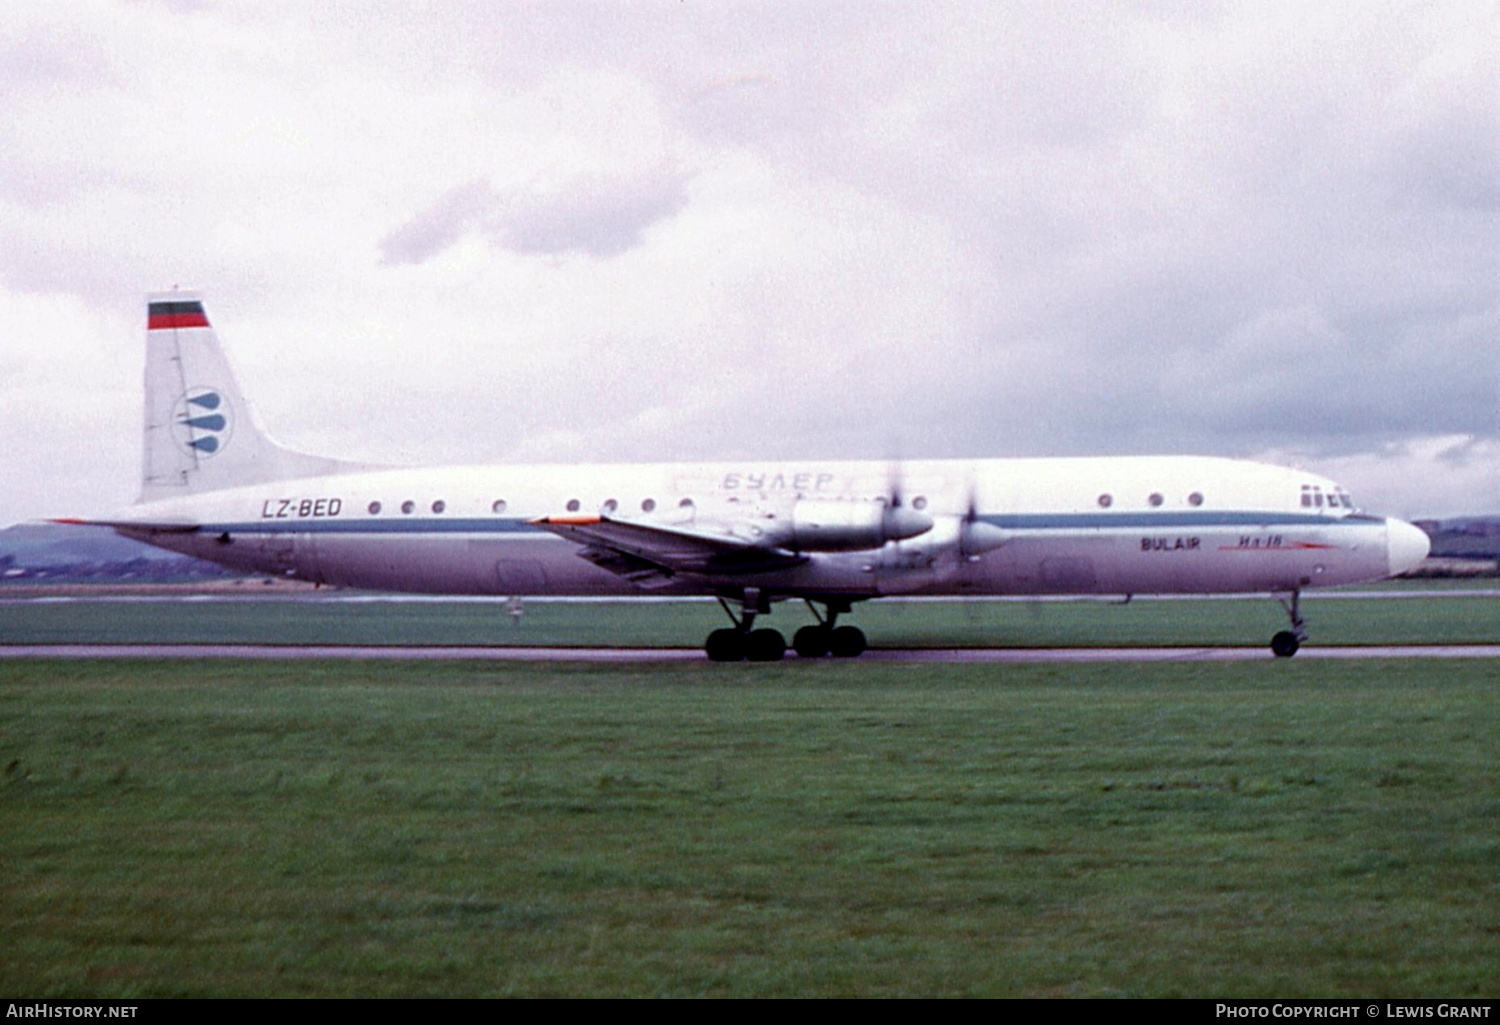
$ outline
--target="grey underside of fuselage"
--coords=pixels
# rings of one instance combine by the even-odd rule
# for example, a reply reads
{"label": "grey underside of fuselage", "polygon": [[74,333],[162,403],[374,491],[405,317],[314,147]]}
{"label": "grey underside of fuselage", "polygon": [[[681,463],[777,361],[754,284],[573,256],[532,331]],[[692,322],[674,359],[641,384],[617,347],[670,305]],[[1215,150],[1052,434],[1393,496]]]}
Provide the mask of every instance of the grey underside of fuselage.
{"label": "grey underside of fuselage", "polygon": [[1372,527],[1299,530],[1297,544],[1282,548],[1246,547],[1244,527],[1201,528],[1188,535],[1146,535],[1136,528],[1020,532],[1003,546],[976,558],[937,558],[893,543],[878,551],[810,554],[799,565],[760,572],[702,574],[665,571],[643,585],[580,556],[580,546],[543,531],[517,531],[498,536],[481,534],[239,533],[121,531],[142,541],[239,569],[363,589],[458,595],[634,596],[644,594],[734,594],[751,587],[766,595],[871,597],[906,594],[996,595],[1272,592],[1374,579],[1385,576],[1383,534],[1377,539]]}

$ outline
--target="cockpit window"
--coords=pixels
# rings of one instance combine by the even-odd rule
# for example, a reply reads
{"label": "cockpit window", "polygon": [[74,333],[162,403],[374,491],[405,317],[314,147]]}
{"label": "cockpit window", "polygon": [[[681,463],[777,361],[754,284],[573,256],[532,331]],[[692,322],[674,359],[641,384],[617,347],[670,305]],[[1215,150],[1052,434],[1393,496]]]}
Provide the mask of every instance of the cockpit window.
{"label": "cockpit window", "polygon": [[1300,504],[1304,508],[1357,511],[1357,509],[1351,497],[1345,489],[1337,486],[1333,487],[1325,494],[1321,485],[1305,484],[1301,486]]}

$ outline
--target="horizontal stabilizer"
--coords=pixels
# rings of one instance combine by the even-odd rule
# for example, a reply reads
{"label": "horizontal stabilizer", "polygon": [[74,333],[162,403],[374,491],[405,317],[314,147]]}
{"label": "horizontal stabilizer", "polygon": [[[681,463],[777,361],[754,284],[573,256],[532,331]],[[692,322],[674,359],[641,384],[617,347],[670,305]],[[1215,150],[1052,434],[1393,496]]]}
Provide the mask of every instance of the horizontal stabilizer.
{"label": "horizontal stabilizer", "polygon": [[52,518],[48,522],[67,525],[104,527],[118,531],[130,531],[140,533],[173,533],[180,534],[195,533],[201,529],[201,524],[186,522],[155,522],[151,523],[139,521],[86,519],[78,518]]}

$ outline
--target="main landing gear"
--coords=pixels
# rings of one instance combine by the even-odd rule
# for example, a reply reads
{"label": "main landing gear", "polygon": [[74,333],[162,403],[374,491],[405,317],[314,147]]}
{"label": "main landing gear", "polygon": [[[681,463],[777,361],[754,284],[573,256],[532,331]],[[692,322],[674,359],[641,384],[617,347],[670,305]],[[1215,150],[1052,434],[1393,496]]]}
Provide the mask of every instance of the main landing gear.
{"label": "main landing gear", "polygon": [[1271,650],[1277,657],[1286,658],[1294,656],[1308,636],[1304,628],[1304,621],[1300,615],[1299,608],[1300,590],[1294,589],[1291,593],[1290,603],[1285,599],[1277,599],[1290,618],[1291,629],[1276,633],[1271,640]]}
{"label": "main landing gear", "polygon": [[705,652],[712,662],[736,662],[746,660],[761,662],[780,661],[787,651],[784,637],[774,629],[753,629],[756,615],[770,612],[769,602],[756,589],[747,589],[741,604],[741,614],[737,617],[723,597],[718,599],[721,606],[734,624],[732,628],[723,628],[710,633],[705,643]]}
{"label": "main landing gear", "polygon": [[[770,611],[769,602],[752,589],[747,589],[741,604],[741,614],[736,616],[728,601],[721,597],[718,602],[735,625],[710,632],[705,644],[705,651],[710,661],[723,662],[771,662],[783,659],[788,648],[781,632],[768,628],[754,629],[756,616]],[[812,602],[807,601],[818,623],[800,628],[794,635],[792,647],[800,658],[813,658],[827,656],[851,658],[861,654],[868,648],[864,633],[855,626],[836,626],[837,616],[850,611],[850,603],[834,601],[825,603],[827,615],[820,615]]]}
{"label": "main landing gear", "polygon": [[793,648],[800,657],[809,658],[829,656],[844,658],[859,657],[867,648],[866,636],[859,628],[851,626],[837,626],[837,618],[840,614],[849,612],[851,607],[848,602],[826,602],[826,615],[820,615],[812,602],[806,602],[818,622],[814,625],[804,626],[795,633],[793,639]]}

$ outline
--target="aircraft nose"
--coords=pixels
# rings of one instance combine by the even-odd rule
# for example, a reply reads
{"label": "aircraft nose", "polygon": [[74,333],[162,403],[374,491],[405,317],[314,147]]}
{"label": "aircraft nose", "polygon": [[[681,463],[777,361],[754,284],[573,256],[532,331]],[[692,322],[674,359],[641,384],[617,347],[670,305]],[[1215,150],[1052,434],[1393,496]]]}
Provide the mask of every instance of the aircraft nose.
{"label": "aircraft nose", "polygon": [[1422,530],[1407,522],[1392,519],[1387,521],[1387,557],[1389,576],[1396,576],[1414,567],[1427,557],[1430,550],[1430,540]]}

